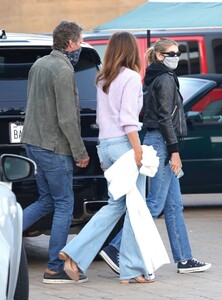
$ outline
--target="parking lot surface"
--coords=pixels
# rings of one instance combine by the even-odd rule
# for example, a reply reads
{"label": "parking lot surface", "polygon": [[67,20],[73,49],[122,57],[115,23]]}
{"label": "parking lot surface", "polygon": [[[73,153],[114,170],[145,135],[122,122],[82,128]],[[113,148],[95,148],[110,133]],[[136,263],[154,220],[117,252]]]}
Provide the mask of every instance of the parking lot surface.
{"label": "parking lot surface", "polygon": [[[155,282],[151,284],[119,284],[118,277],[103,261],[94,261],[90,267],[87,273],[89,280],[87,283],[77,284],[42,284],[42,277],[47,261],[48,236],[41,236],[33,238],[25,238],[25,242],[29,265],[30,287],[30,300],[88,299],[93,300],[105,299],[142,300],[148,299],[153,300],[176,300],[180,299],[199,300],[222,300],[222,261],[221,257],[222,249],[222,199],[212,196],[215,206],[209,207],[209,196],[203,196],[201,199],[203,206],[199,206],[185,207],[185,217],[194,258],[204,261],[212,262],[212,268],[206,272],[186,274],[178,274],[176,271],[176,266],[173,262],[163,217],[159,218],[156,223],[170,257],[171,263],[163,266],[155,272]],[[187,203],[192,202],[198,196],[192,196]],[[73,238],[73,235],[68,238]]]}

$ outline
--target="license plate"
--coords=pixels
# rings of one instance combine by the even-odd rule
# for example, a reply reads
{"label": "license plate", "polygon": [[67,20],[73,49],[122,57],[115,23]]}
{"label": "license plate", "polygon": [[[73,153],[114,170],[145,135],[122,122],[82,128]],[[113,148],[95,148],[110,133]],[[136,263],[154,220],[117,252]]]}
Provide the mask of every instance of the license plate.
{"label": "license plate", "polygon": [[23,128],[23,124],[19,124],[19,125],[15,123],[10,123],[9,126],[9,131],[10,143],[20,143],[21,141],[21,137]]}

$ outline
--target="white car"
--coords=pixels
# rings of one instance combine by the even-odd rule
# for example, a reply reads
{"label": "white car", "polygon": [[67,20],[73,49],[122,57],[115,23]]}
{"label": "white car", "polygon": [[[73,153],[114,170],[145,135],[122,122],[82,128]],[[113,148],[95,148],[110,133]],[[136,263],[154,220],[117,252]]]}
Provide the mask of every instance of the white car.
{"label": "white car", "polygon": [[1,265],[0,272],[0,283],[1,281],[0,296],[0,300],[28,300],[29,289],[28,268],[26,257],[25,250],[22,244],[22,209],[20,205],[16,200],[15,194],[11,191],[12,183],[13,182],[27,179],[35,174],[36,170],[36,166],[34,162],[27,158],[22,156],[11,154],[3,154],[0,158],[0,243],[1,247],[0,264]]}

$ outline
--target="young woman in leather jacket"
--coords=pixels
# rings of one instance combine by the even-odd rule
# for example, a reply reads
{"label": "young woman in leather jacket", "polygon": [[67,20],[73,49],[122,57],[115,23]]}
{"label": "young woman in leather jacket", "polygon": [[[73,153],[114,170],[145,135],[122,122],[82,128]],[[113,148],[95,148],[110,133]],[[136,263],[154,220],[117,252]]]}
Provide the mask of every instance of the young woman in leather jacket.
{"label": "young woman in leather jacket", "polygon": [[144,80],[147,91],[144,98],[144,116],[143,125],[147,130],[143,143],[146,145],[152,145],[156,151],[160,159],[160,165],[155,177],[150,178],[150,188],[147,200],[147,204],[153,217],[157,217],[164,211],[165,220],[174,260],[177,265],[177,272],[184,273],[202,271],[209,269],[212,265],[208,263],[203,263],[193,258],[187,233],[183,212],[183,206],[178,175],[182,167],[182,163],[179,152],[178,139],[187,133],[184,113],[183,108],[183,100],[179,90],[179,83],[176,75],[173,70],[177,67],[180,54],[177,43],[171,39],[161,38],[150,48],[145,53],[148,63]]}

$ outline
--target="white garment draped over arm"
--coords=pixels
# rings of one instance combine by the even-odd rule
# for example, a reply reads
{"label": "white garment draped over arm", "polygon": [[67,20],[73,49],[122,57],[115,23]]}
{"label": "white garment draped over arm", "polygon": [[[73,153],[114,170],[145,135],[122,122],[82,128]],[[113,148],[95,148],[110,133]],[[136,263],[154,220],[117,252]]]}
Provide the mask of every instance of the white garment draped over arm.
{"label": "white garment draped over arm", "polygon": [[145,201],[137,188],[136,183],[139,173],[152,177],[156,174],[159,164],[159,159],[156,155],[156,151],[150,146],[142,145],[143,151],[142,167],[139,169],[135,162],[133,149],[128,151],[123,155],[107,170],[106,170],[104,175],[109,183],[109,191],[113,196],[115,200],[126,194],[126,204],[130,220],[135,236],[136,240],[141,252],[144,262],[149,273],[151,274],[164,264],[169,263],[169,258],[161,238]]}

